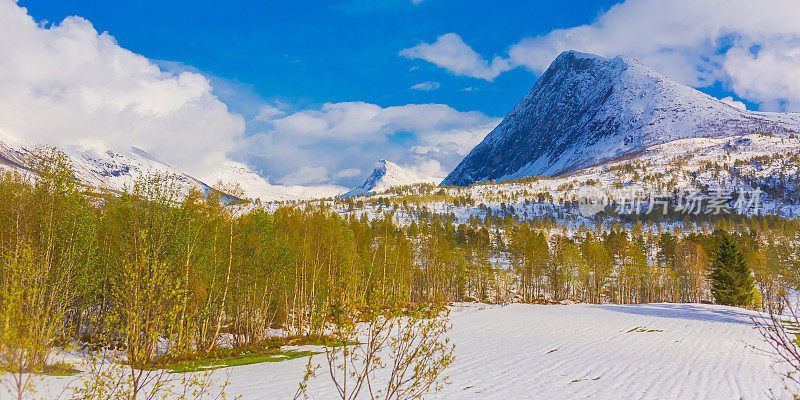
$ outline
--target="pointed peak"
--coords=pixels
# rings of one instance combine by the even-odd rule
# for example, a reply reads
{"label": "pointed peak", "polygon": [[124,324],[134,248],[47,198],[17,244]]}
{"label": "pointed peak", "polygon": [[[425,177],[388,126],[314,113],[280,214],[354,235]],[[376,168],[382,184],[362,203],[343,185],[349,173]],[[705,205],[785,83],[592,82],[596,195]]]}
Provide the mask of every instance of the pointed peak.
{"label": "pointed peak", "polygon": [[658,75],[658,73],[649,67],[635,59],[624,55],[620,55],[610,58],[594,54],[581,52],[573,50],[563,52],[552,62],[547,71],[555,72],[564,69],[578,71],[604,69],[620,71],[634,66],[640,73],[648,75]]}
{"label": "pointed peak", "polygon": [[684,138],[732,136],[753,131],[768,131],[777,134],[796,131],[800,125],[800,114],[789,115],[749,112],[670,79],[632,58],[624,56],[609,58],[568,50],[559,55],[526,95],[479,145],[475,147],[443,181],[445,185],[468,185],[477,181],[510,179],[536,175],[554,176],[588,167],[612,159],[639,152],[648,147]]}
{"label": "pointed peak", "polygon": [[375,165],[375,168],[365,182],[344,195],[344,197],[348,197],[381,192],[393,187],[402,186],[425,182],[434,183],[438,181],[437,179],[419,174],[414,171],[384,159],[380,159]]}
{"label": "pointed peak", "polygon": [[394,164],[384,159],[380,159],[375,163],[374,168],[375,171],[388,169],[388,167],[394,165]]}
{"label": "pointed peak", "polygon": [[564,51],[557,57],[555,61],[563,60],[586,59],[602,61],[609,61],[609,59],[595,54],[576,51],[577,50],[567,50],[569,51]]}

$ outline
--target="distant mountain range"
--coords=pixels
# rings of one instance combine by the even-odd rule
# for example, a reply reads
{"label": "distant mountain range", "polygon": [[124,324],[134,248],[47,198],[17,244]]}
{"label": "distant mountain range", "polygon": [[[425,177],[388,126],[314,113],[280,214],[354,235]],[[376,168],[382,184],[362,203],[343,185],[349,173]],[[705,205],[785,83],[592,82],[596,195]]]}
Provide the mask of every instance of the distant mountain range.
{"label": "distant mountain range", "polygon": [[650,147],[679,139],[705,137],[725,137],[758,132],[769,132],[779,137],[800,131],[800,114],[755,112],[739,108],[669,79],[633,59],[626,57],[609,58],[569,51],[558,56],[529,92],[482,142],[476,146],[444,180],[443,185],[465,186],[479,181],[512,179],[537,175],[556,176],[624,156],[632,156]]}
{"label": "distant mountain range", "polygon": [[[754,133],[767,133],[778,139],[800,132],[800,114],[754,112],[730,104],[673,81],[629,57],[608,58],[570,51],[558,56],[529,92],[485,139],[473,149],[443,181],[441,185],[466,186],[476,182],[522,178],[532,176],[559,176],[611,161],[665,152],[660,146],[685,139],[700,138],[740,137]],[[69,156],[79,180],[86,186],[118,192],[130,186],[138,177],[155,173],[172,177],[185,190],[192,188],[208,191],[218,182],[238,187],[239,196],[266,201],[288,201],[341,196],[348,197],[381,193],[391,188],[419,183],[439,183],[436,178],[425,176],[386,160],[380,160],[364,183],[350,190],[340,186],[291,186],[275,185],[242,163],[226,162],[204,181],[157,160],[137,147],[124,150],[74,146],[60,149]],[[38,144],[22,142],[0,132],[0,168],[28,170],[27,160]],[[684,148],[694,142],[690,141],[679,144]],[[791,149],[793,141],[785,144]]]}
{"label": "distant mountain range", "polygon": [[[244,193],[239,196],[266,201],[281,201],[331,197],[344,193],[348,189],[338,186],[316,186],[312,187],[272,185],[264,178],[243,164],[234,162],[226,162],[216,170],[209,182],[205,182],[157,160],[141,149],[131,148],[126,151],[119,151],[98,147],[75,147],[59,147],[69,158],[78,179],[85,186],[113,192],[120,192],[131,186],[140,176],[156,174],[169,177],[185,192],[193,188],[206,192],[218,183],[236,186]],[[0,133],[0,166],[9,169],[30,170],[29,159],[40,145],[33,143],[25,143]]]}

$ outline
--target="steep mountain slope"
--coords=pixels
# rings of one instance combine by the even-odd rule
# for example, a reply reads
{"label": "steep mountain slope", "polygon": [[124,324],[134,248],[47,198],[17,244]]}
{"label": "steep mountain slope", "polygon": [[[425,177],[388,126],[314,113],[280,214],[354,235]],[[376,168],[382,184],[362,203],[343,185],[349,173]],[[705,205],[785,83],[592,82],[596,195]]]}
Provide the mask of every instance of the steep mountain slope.
{"label": "steep mountain slope", "polygon": [[443,185],[465,186],[478,181],[517,178],[537,175],[554,176],[597,164],[601,162],[644,150],[648,147],[684,138],[734,136],[756,131],[770,132],[782,137],[800,130],[800,114],[761,113],[740,109],[684,85],[672,81],[633,59],[626,57],[607,58],[572,51],[561,53],[530,91],[480,144],[474,148],[444,180]]}
{"label": "steep mountain slope", "polygon": [[384,160],[378,160],[373,171],[363,184],[354,188],[342,196],[349,197],[367,194],[373,194],[385,191],[392,187],[403,186],[419,183],[439,183],[437,178],[422,175],[391,162]]}

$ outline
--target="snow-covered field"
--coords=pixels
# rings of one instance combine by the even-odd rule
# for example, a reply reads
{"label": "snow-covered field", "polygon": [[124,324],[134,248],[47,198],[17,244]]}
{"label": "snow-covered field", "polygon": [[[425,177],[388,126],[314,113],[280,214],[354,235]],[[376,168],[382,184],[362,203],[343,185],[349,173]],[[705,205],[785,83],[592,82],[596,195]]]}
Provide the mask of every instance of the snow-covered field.
{"label": "snow-covered field", "polygon": [[768,390],[782,387],[780,379],[772,373],[770,357],[755,350],[751,346],[763,347],[761,338],[750,320],[751,313],[730,307],[690,304],[536,306],[516,304],[503,307],[488,307],[482,311],[470,306],[453,315],[458,358],[451,371],[453,384],[442,394],[442,398],[641,399],[763,399]]}
{"label": "snow-covered field", "polygon": [[[765,345],[750,319],[756,313],[731,307],[694,304],[598,305],[543,306],[519,304],[500,306],[477,304],[460,304],[453,307],[451,318],[454,326],[450,336],[456,345],[456,361],[448,370],[451,384],[442,392],[427,398],[458,399],[505,399],[763,399],[771,389],[781,396],[782,381],[773,371],[771,357],[753,347],[764,349]],[[231,368],[228,395],[240,395],[245,399],[291,399],[304,370],[307,358],[276,363],[266,363]],[[327,371],[321,370],[316,381],[311,381],[309,393],[315,399],[335,399],[335,392],[328,382]],[[54,389],[75,378],[48,378]]]}

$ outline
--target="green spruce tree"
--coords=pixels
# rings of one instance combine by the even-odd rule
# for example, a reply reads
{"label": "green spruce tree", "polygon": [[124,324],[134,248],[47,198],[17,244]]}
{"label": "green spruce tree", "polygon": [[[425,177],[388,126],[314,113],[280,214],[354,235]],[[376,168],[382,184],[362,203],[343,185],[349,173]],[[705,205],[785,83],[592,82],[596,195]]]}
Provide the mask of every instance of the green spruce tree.
{"label": "green spruce tree", "polygon": [[712,267],[712,292],[717,303],[725,305],[746,306],[752,304],[754,293],[754,281],[750,269],[747,265],[742,250],[728,232],[721,230],[715,233],[717,237],[716,252]]}

